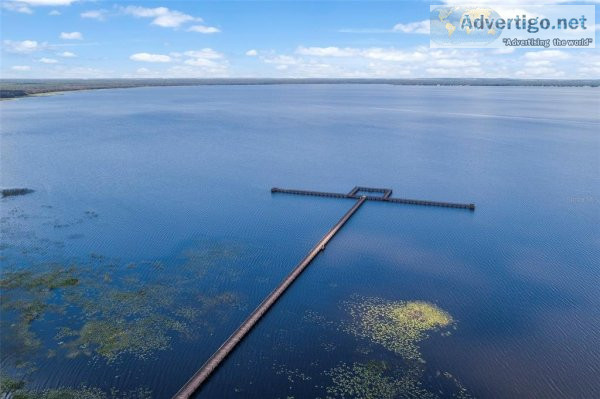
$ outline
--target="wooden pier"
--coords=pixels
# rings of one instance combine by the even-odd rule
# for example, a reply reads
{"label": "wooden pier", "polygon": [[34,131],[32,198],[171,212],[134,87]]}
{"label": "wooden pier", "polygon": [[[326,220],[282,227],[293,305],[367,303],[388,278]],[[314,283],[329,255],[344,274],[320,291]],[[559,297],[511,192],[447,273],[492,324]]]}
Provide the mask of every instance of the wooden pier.
{"label": "wooden pier", "polygon": [[298,195],[317,196],[335,198],[344,198],[355,199],[359,198],[358,193],[362,192],[371,193],[382,193],[382,196],[365,195],[366,200],[417,205],[456,208],[474,210],[476,205],[472,204],[436,201],[396,198],[391,197],[392,191],[391,189],[364,187],[356,186],[348,194],[329,192],[311,191],[307,190],[289,189],[284,189],[275,187],[271,189],[271,193],[281,193]]}
{"label": "wooden pier", "polygon": [[198,390],[201,385],[257,323],[262,317],[283,294],[286,290],[313,260],[320,252],[324,250],[327,244],[360,207],[366,201],[366,197],[362,196],[358,200],[312,249],[308,254],[279,285],[276,289],[269,294],[263,301],[238,328],[187,382],[175,395],[174,398],[181,399],[187,399]]}
{"label": "wooden pier", "polygon": [[[291,272],[259,305],[235,331],[185,384],[172,398],[177,399],[186,399],[192,396],[210,376],[215,369],[219,366],[284,293],[299,276],[326,246],[335,235],[367,200],[406,204],[460,208],[474,210],[475,204],[467,204],[395,198],[391,198],[392,190],[388,189],[356,186],[348,194],[338,193],[276,188],[271,189],[271,193],[278,193],[336,198],[351,199],[356,201],[353,205],[342,217],[321,239]],[[360,195],[360,193],[374,194],[378,193],[382,195]]]}

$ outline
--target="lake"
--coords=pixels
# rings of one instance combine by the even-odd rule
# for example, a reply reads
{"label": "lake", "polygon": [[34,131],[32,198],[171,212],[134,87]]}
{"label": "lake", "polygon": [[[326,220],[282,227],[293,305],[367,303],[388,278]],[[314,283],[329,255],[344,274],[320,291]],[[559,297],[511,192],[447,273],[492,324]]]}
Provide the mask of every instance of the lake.
{"label": "lake", "polygon": [[171,397],[352,204],[351,200],[271,194],[272,186],[348,193],[355,185],[392,188],[398,197],[477,204],[474,211],[367,201],[207,383],[197,398],[420,397],[600,397],[600,270],[600,97],[598,89],[537,87],[437,87],[378,85],[304,85],[165,87],[87,91],[1,102],[1,187],[30,187],[35,193],[1,199],[2,277],[1,364],[5,377],[24,381],[30,392],[58,389],[88,397]]}

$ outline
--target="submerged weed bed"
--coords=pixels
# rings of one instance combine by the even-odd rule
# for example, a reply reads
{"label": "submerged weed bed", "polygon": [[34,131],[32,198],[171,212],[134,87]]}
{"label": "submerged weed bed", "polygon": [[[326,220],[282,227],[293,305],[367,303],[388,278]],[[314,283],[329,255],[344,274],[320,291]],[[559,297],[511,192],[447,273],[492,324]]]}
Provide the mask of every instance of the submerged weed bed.
{"label": "submerged weed bed", "polygon": [[158,352],[170,349],[173,339],[191,339],[209,332],[241,304],[238,294],[213,288],[199,292],[197,284],[211,269],[211,275],[240,273],[233,265],[241,254],[235,245],[211,245],[184,252],[177,263],[146,262],[121,264],[93,254],[87,260],[74,260],[67,265],[55,263],[36,263],[21,269],[3,270],[0,280],[0,299],[2,314],[0,329],[0,342],[4,352],[10,361],[2,385],[2,393],[14,392],[13,397],[70,398],[116,398],[94,388],[31,391],[25,386],[29,375],[37,370],[37,363],[46,357],[70,359],[86,357],[95,362],[114,363],[127,356],[143,360],[152,359]]}
{"label": "submerged weed bed", "polygon": [[32,389],[26,389],[24,380],[19,380],[8,377],[0,377],[0,393],[5,397],[13,399],[147,399],[151,397],[151,391],[141,388],[133,391],[123,392],[114,389],[107,393],[97,388],[82,386],[78,388],[65,388],[38,390]]}

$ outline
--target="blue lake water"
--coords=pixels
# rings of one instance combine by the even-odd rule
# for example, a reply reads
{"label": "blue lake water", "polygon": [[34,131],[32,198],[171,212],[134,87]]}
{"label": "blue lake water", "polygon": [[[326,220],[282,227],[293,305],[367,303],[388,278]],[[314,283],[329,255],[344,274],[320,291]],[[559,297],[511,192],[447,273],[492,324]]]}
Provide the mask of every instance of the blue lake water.
{"label": "blue lake water", "polygon": [[[274,85],[141,88],[76,92],[1,102],[1,187],[32,187],[34,194],[1,199],[2,279],[1,363],[4,374],[23,379],[30,390],[92,387],[108,393],[113,388],[132,397],[170,398],[352,204],[350,200],[270,194],[271,186],[345,192],[357,185],[393,188],[394,196],[477,204],[475,211],[367,202],[202,389],[197,398],[374,397],[600,397],[600,268],[600,91],[590,88],[492,87],[435,87],[376,85]],[[418,361],[370,336],[351,311],[364,302],[401,304],[420,300],[446,312],[454,321],[445,328],[429,329],[413,342],[419,353]]]}

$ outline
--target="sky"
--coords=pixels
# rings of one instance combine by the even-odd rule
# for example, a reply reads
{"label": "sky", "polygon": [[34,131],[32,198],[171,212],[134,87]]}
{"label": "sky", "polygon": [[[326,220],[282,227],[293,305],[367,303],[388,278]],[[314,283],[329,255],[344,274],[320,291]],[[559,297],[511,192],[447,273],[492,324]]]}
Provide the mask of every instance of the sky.
{"label": "sky", "polygon": [[[62,0],[0,0],[2,46],[0,72],[2,78],[209,78],[217,77],[280,78],[438,78],[442,77],[541,78],[600,78],[600,49],[539,50],[535,49],[438,49],[429,47],[429,2],[420,0],[408,1],[338,0],[322,1],[282,0],[206,1],[148,0],[126,1]],[[574,4],[560,0],[530,1],[504,0],[501,4]],[[600,21],[600,7],[596,7],[596,20]],[[446,3],[464,3],[458,0],[446,0]],[[481,0],[477,4],[500,3]]]}

